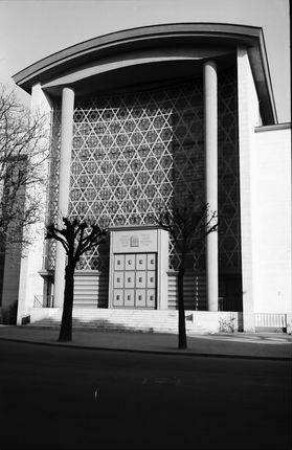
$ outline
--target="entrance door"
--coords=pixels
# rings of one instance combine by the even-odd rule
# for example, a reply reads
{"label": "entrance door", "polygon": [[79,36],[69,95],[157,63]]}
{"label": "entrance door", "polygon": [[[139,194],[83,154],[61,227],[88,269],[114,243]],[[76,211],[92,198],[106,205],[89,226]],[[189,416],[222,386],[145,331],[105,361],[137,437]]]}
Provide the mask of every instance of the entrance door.
{"label": "entrance door", "polygon": [[157,253],[140,253],[132,254],[114,254],[114,261],[113,286],[113,307],[118,308],[156,309],[157,265]]}

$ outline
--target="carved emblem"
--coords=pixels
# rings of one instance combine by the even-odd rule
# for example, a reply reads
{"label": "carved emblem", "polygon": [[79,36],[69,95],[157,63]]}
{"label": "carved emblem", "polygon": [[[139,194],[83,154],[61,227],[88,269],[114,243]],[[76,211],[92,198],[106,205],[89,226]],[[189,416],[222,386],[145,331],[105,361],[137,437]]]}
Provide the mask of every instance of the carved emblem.
{"label": "carved emblem", "polygon": [[130,239],[130,246],[133,247],[139,247],[139,237],[137,236],[131,236]]}

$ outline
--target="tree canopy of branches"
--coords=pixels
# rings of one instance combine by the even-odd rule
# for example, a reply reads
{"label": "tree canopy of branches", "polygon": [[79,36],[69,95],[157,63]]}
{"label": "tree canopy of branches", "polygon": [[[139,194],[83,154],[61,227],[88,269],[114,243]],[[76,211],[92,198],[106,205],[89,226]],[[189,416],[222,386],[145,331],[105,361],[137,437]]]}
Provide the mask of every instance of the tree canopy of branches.
{"label": "tree canopy of branches", "polygon": [[191,206],[195,204],[191,201],[174,201],[172,208],[162,211],[159,215],[157,222],[158,226],[168,231],[172,237],[176,250],[180,256],[180,260],[178,270],[178,312],[179,316],[178,325],[178,348],[183,349],[187,349],[187,344],[185,320],[184,293],[183,284],[186,266],[186,258],[187,254],[192,252],[197,248],[198,244],[204,243],[206,236],[217,229],[216,212],[210,212],[208,203],[203,203],[199,206]]}
{"label": "tree canopy of branches", "polygon": [[40,201],[39,190],[44,184],[44,179],[41,169],[42,163],[47,157],[48,139],[48,132],[45,126],[46,119],[44,115],[34,114],[27,108],[20,104],[14,92],[9,90],[0,84],[0,241],[1,251],[10,246],[17,245],[24,246],[29,243],[27,236],[24,232],[31,225],[39,221]]}
{"label": "tree canopy of branches", "polygon": [[72,341],[72,319],[74,288],[74,274],[76,266],[82,255],[89,251],[95,247],[108,242],[108,234],[107,230],[102,229],[96,224],[92,224],[76,219],[63,218],[64,227],[60,228],[52,224],[47,225],[47,230],[46,239],[54,239],[62,244],[67,256],[67,262],[65,272],[65,279],[64,302],[61,325],[59,337],[58,341]]}
{"label": "tree canopy of branches", "polygon": [[37,113],[32,114],[30,110],[22,105],[13,91],[0,83],[0,304],[2,303],[4,266],[4,262],[8,253],[10,262],[14,264],[15,258],[19,260],[22,252],[34,239],[31,225],[38,223],[43,212],[45,205],[40,202],[40,191],[46,187],[42,169],[47,157],[48,141],[47,117],[43,114]]}

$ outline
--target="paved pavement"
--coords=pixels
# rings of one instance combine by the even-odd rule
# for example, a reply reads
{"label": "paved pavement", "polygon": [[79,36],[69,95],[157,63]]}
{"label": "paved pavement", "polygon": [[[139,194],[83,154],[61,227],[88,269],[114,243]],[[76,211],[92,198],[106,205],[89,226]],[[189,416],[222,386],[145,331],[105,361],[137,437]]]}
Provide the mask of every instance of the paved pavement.
{"label": "paved pavement", "polygon": [[177,335],[168,334],[133,332],[103,331],[73,329],[73,338],[71,343],[57,343],[59,328],[44,328],[32,326],[14,326],[0,325],[0,339],[4,339],[59,346],[65,346],[111,350],[143,352],[170,354],[191,355],[243,358],[258,358],[282,360],[292,359],[292,336],[283,333],[259,333],[251,334],[245,333],[219,334],[193,334],[188,336],[188,347],[185,351],[177,349]]}

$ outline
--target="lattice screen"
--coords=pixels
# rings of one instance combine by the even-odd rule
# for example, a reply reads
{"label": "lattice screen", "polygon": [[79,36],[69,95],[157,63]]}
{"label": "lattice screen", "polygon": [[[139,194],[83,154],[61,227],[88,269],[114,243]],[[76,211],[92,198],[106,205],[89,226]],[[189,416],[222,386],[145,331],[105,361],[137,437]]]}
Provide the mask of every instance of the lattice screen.
{"label": "lattice screen", "polygon": [[[155,224],[155,220],[162,209],[171,205],[174,194],[181,199],[190,198],[195,202],[203,201],[204,191],[203,98],[201,82],[174,87],[128,94],[116,95],[93,99],[77,105],[74,116],[74,128],[70,212],[72,216],[80,216],[99,221],[103,226],[136,225],[144,225]],[[87,269],[99,267],[97,250],[83,259],[82,267]],[[171,247],[171,263],[175,268],[177,264],[177,255]]]}
{"label": "lattice screen", "polygon": [[219,112],[218,155],[218,164],[219,180],[218,187],[219,219],[219,250],[220,270],[227,272],[241,273],[241,250],[240,227],[240,194],[239,156],[237,110],[237,95],[236,70],[232,69],[221,71],[218,78],[219,90],[218,106]]}
{"label": "lattice screen", "polygon": [[[97,220],[103,225],[108,226],[153,224],[161,208],[171,204],[174,193],[181,198],[187,198],[196,203],[204,200],[204,139],[203,88],[201,79],[194,82],[160,89],[91,98],[76,104],[74,115],[74,133],[71,171],[70,214]],[[219,74],[219,216],[220,230],[219,241],[221,270],[228,268],[237,271],[240,267],[239,175],[238,164],[236,79],[233,71],[226,71]],[[56,218],[60,140],[59,135],[59,114],[56,110],[54,117],[55,138],[52,147],[52,157],[50,191],[49,214],[52,218]],[[88,269],[100,269],[100,259],[97,252],[92,252],[84,257],[79,268]],[[204,271],[205,262],[203,246],[194,256],[197,267]],[[47,253],[47,268],[54,267],[54,247],[50,244]],[[178,256],[171,245],[170,267],[177,268]]]}

